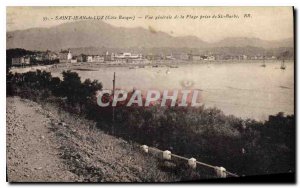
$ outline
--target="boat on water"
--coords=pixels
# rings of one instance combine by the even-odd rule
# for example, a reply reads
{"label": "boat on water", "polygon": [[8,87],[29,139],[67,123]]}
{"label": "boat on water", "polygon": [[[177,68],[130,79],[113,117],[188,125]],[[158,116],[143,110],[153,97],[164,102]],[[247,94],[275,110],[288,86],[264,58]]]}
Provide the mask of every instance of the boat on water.
{"label": "boat on water", "polygon": [[280,69],[285,70],[286,68],[284,61],[284,58],[281,63],[281,65]]}
{"label": "boat on water", "polygon": [[263,58],[263,65],[262,63],[261,67],[266,67],[265,60],[265,58]]}

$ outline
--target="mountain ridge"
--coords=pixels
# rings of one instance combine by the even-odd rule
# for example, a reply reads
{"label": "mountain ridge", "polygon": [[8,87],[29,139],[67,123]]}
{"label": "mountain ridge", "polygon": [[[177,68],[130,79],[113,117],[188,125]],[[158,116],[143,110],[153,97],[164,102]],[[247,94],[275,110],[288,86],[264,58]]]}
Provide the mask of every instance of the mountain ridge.
{"label": "mountain ridge", "polygon": [[243,37],[229,37],[213,43],[206,42],[198,37],[190,35],[186,36],[178,36],[176,37],[161,31],[156,31],[152,28],[147,29],[140,27],[132,28],[116,27],[102,21],[79,21],[75,22],[70,22],[47,28],[37,27],[39,28],[32,28],[7,32],[7,49],[16,48],[22,48],[30,50],[56,50],[70,48],[98,47],[117,48],[131,48],[135,47],[140,48],[162,48],[166,47],[177,48],[196,48],[201,49],[219,47],[241,47],[250,46],[266,48],[293,47],[293,39],[289,38],[276,41],[268,41],[257,38]]}

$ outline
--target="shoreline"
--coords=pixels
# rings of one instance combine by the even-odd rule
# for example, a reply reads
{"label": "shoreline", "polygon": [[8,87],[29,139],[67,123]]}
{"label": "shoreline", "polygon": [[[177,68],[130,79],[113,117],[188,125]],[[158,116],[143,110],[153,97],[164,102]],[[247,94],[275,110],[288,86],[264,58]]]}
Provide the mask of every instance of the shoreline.
{"label": "shoreline", "polygon": [[[51,71],[55,70],[54,71],[58,70],[62,68],[68,68],[68,70],[80,69],[84,69],[93,71],[92,68],[97,68],[122,67],[128,67],[145,68],[142,66],[157,66],[159,67],[154,67],[152,68],[166,67],[174,65],[178,66],[179,65],[203,65],[216,64],[214,65],[223,64],[232,64],[247,63],[251,64],[258,63],[256,64],[261,63],[262,60],[226,60],[204,61],[206,60],[198,61],[186,61],[182,60],[178,61],[167,60],[164,60],[160,61],[145,63],[126,63],[106,62],[102,63],[98,62],[88,62],[66,63],[61,63],[50,65],[40,65],[24,67],[12,67],[10,71],[15,72],[22,73],[32,71],[40,70]],[[271,62],[280,62],[280,60],[265,60],[266,63]],[[294,63],[294,60],[289,60],[285,62],[288,63]],[[178,68],[176,67],[168,67],[171,68]]]}
{"label": "shoreline", "polygon": [[[118,72],[117,68],[124,67],[119,70],[124,72],[129,71],[137,72],[142,71],[159,71],[160,69],[169,70],[172,72],[180,71],[180,70],[188,67],[189,66],[197,65],[205,67],[211,65],[211,67],[218,67],[217,65],[226,67],[226,64],[221,64],[217,62],[208,62],[198,63],[192,62],[186,63],[178,62],[175,64],[170,63],[172,62],[167,62],[151,64],[142,65],[122,64],[93,63],[73,63],[65,64],[49,65],[43,69],[47,72],[50,72],[52,76],[58,77],[62,80],[62,72],[70,70],[70,71],[85,75],[94,74],[98,74],[97,70],[101,72],[108,71],[113,72],[115,67]],[[216,104],[216,102],[212,102],[208,100],[204,104],[206,107],[222,109],[226,115],[234,115],[237,117],[244,119],[254,119],[258,121],[264,122],[268,120],[269,116],[279,112],[283,112],[288,115],[294,115],[294,113],[290,113],[290,110],[286,110],[279,109],[275,112],[270,113],[254,114],[250,114],[249,116],[245,116],[238,113],[232,109],[228,111],[224,110],[220,104]],[[106,84],[103,85],[103,89],[113,89],[105,81],[99,78],[95,78],[101,82]],[[260,65],[260,61],[254,61],[249,63],[256,67]],[[202,92],[211,92],[208,90],[204,90],[200,88],[193,88]],[[94,79],[86,76],[81,78],[82,83],[87,78]],[[132,91],[132,88],[127,88],[125,87],[121,89],[128,91]],[[230,64],[234,66],[239,64],[239,62],[231,62]],[[178,66],[178,68],[172,68],[169,66]],[[126,70],[128,69],[132,69],[133,66],[135,66],[134,70]],[[258,67],[261,71],[266,69]],[[24,71],[20,70],[19,73],[24,73]],[[282,88],[284,87],[280,85],[281,90],[286,88]],[[275,65],[273,61],[269,62]],[[144,91],[148,88],[140,90]],[[229,105],[225,105],[225,109]],[[39,69],[42,66],[38,66]],[[15,72],[19,72],[16,69]],[[164,91],[161,88],[160,91]],[[27,67],[23,69],[28,69]],[[248,107],[251,108],[252,111],[252,107]],[[158,65],[158,67],[155,66]]]}

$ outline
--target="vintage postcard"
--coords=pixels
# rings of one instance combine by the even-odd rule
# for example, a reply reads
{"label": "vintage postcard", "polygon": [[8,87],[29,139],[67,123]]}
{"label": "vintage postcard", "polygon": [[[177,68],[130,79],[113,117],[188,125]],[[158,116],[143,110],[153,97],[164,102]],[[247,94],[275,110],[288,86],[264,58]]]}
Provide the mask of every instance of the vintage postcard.
{"label": "vintage postcard", "polygon": [[256,181],[255,177],[267,182],[295,182],[295,176],[295,85],[294,40],[294,7],[24,7],[15,7],[11,6],[6,8],[7,19],[6,40],[6,116],[7,178],[8,182],[222,182]]}

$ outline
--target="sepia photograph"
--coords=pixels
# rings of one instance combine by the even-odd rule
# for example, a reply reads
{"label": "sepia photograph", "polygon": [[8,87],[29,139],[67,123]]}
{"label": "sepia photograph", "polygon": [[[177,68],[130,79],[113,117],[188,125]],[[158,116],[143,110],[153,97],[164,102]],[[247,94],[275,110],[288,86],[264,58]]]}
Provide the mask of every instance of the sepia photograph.
{"label": "sepia photograph", "polygon": [[139,7],[129,6],[106,7],[94,6],[6,6],[6,174],[8,183],[63,183],[67,182],[122,183],[231,182],[295,182],[296,162],[295,81],[295,66],[294,6],[226,6]]}

